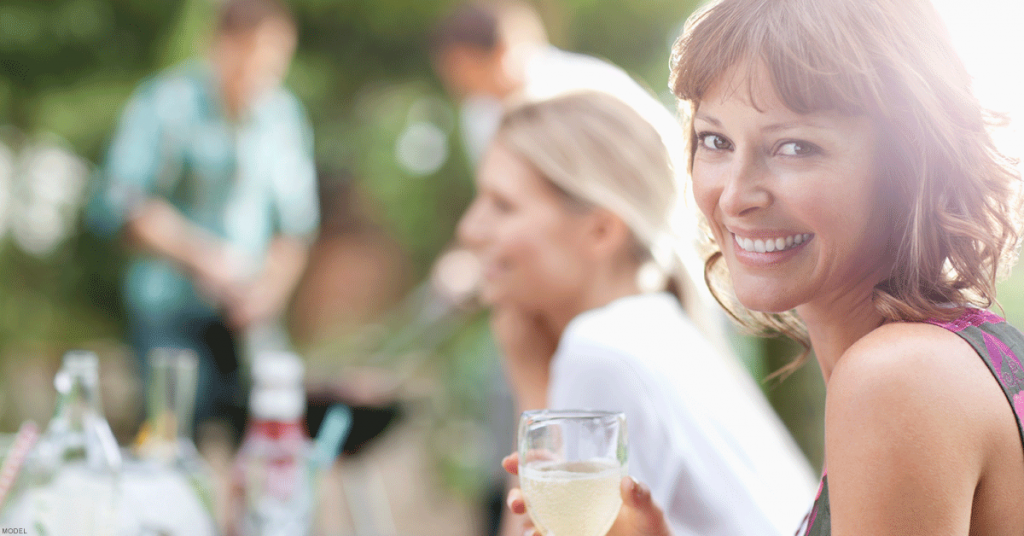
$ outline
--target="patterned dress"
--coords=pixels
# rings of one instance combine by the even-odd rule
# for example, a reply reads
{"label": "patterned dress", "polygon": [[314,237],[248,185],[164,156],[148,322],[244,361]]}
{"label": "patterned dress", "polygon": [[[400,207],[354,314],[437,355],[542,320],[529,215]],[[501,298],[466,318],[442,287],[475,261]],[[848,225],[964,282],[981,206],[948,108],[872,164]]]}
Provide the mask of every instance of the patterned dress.
{"label": "patterned dress", "polygon": [[[1024,366],[1018,356],[1024,356],[1024,335],[1000,317],[985,310],[967,309],[964,314],[951,322],[929,321],[930,323],[946,329],[960,336],[972,346],[986,364],[1000,385],[1017,418],[1018,431],[1024,444],[1024,376]],[[797,531],[795,536],[829,536],[831,532],[831,516],[826,472],[823,476],[818,493],[812,508]]]}

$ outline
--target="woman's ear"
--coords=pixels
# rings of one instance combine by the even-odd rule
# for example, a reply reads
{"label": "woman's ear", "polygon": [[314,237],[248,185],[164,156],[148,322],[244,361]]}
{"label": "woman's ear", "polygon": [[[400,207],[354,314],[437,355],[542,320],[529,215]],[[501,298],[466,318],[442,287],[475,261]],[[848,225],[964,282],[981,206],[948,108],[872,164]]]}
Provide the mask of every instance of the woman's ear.
{"label": "woman's ear", "polygon": [[628,226],[619,216],[609,210],[602,208],[595,208],[588,215],[589,222],[588,231],[589,247],[596,256],[609,257],[617,254],[630,242],[631,232]]}

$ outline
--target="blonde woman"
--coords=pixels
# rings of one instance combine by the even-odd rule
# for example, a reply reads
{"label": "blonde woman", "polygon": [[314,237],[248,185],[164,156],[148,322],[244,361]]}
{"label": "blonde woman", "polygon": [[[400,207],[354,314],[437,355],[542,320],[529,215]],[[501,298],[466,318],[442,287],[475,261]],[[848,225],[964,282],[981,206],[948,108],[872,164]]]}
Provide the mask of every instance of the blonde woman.
{"label": "blonde woman", "polygon": [[493,309],[492,323],[520,408],[586,408],[624,411],[628,419],[631,474],[649,483],[657,500],[668,508],[670,523],[678,534],[736,535],[785,534],[798,522],[814,490],[807,464],[749,376],[702,335],[686,315],[677,291],[689,283],[681,276],[644,281],[646,272],[683,273],[670,250],[675,240],[669,231],[677,186],[665,146],[656,130],[628,106],[613,97],[598,93],[578,93],[524,106],[507,113],[477,175],[477,195],[460,224],[459,238],[481,258],[484,269],[483,298]]}
{"label": "blonde woman", "polygon": [[[932,4],[924,0],[720,0],[693,16],[675,49],[672,88],[692,109],[690,136],[694,193],[717,249],[706,266],[720,300],[738,318],[750,324],[787,333],[811,347],[826,380],[825,469],[818,496],[798,534],[846,536],[873,535],[1018,535],[1024,533],[1024,365],[1024,336],[986,308],[994,303],[995,279],[1014,262],[1020,237],[1020,173],[994,147],[986,129],[986,114],[971,93],[970,81]],[[620,514],[634,534],[665,532],[647,496],[625,481],[626,506]]]}

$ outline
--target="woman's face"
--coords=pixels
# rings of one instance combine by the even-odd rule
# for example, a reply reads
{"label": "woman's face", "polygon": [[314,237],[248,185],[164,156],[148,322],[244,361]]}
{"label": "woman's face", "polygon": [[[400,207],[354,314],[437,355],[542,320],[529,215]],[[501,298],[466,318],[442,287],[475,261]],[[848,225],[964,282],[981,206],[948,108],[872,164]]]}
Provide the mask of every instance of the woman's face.
{"label": "woman's face", "polygon": [[[867,117],[825,113],[799,114],[788,109],[778,98],[766,74],[749,84],[739,74],[747,71],[733,68],[708,91],[695,113],[696,150],[692,174],[696,199],[721,247],[739,301],[749,309],[767,312],[783,312],[811,302],[830,304],[862,299],[882,279],[888,265],[884,253],[889,216],[882,210],[878,190],[875,130]],[[752,103],[748,88],[755,92]]]}
{"label": "woman's face", "polygon": [[497,142],[485,154],[476,178],[477,194],[458,226],[459,239],[480,258],[483,272],[482,299],[491,305],[510,304],[533,309],[544,309],[546,304],[561,303],[571,300],[586,279],[586,257],[583,244],[587,214],[570,210],[560,194],[526,161]]}

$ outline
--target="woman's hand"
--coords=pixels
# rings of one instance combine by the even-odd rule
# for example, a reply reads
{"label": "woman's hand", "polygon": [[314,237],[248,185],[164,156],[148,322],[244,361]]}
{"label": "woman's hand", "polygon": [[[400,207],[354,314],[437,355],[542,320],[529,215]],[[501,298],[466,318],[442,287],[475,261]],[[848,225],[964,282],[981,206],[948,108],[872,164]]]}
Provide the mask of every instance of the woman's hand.
{"label": "woman's hand", "polygon": [[[647,487],[628,476],[622,479],[620,487],[623,503],[615,522],[606,536],[672,536],[667,521],[661,509],[655,504]],[[527,512],[521,489],[515,488],[508,493],[507,504],[512,513],[521,514]],[[514,453],[502,460],[503,469],[514,475],[518,475],[518,454]],[[541,536],[535,530],[530,536]],[[532,523],[527,526],[532,529]]]}
{"label": "woman's hand", "polygon": [[496,341],[502,353],[509,380],[521,410],[545,408],[550,364],[558,343],[558,336],[552,333],[549,327],[539,315],[528,313],[518,308],[510,306],[498,306],[491,311],[491,327]]}

